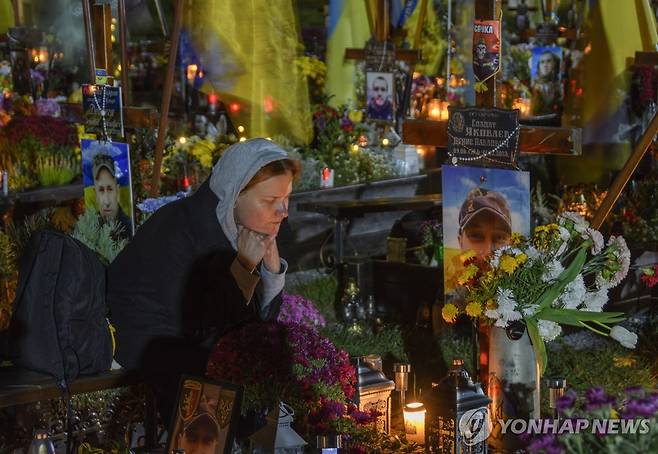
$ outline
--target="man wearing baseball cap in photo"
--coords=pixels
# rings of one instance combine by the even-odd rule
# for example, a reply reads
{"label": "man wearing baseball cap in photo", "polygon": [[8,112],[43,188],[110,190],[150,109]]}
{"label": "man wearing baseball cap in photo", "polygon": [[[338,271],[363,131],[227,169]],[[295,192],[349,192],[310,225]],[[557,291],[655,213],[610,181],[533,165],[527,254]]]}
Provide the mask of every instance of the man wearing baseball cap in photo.
{"label": "man wearing baseball cap in photo", "polygon": [[219,439],[220,432],[218,424],[216,420],[211,413],[204,411],[194,416],[185,426],[179,436],[178,449],[184,449],[186,454],[215,454]]}
{"label": "man wearing baseball cap in photo", "polygon": [[461,250],[474,250],[479,257],[484,257],[496,249],[509,244],[511,239],[512,227],[510,212],[507,201],[500,193],[484,189],[472,189],[460,209],[459,218],[459,242]]}
{"label": "man wearing baseball cap in photo", "polygon": [[123,229],[123,235],[128,238],[132,236],[132,224],[130,218],[124,213],[119,204],[119,187],[116,175],[115,164],[113,158],[109,155],[100,153],[93,157],[93,173],[96,204],[103,220],[110,221],[118,221]]}

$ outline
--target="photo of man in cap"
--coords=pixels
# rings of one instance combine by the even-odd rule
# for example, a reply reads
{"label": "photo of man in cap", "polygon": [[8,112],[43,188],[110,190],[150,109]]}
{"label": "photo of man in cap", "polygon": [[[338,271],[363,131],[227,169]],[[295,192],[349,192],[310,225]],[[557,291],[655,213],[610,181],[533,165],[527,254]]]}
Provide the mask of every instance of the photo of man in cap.
{"label": "photo of man in cap", "polygon": [[99,213],[103,220],[108,221],[117,221],[121,226],[126,237],[132,236],[132,224],[130,219],[123,211],[119,203],[119,185],[117,180],[115,163],[113,159],[110,155],[98,153],[93,159],[93,174],[95,198]]}
{"label": "photo of man in cap", "polygon": [[499,192],[477,188],[470,191],[460,210],[459,219],[459,242],[461,250],[472,250],[480,257],[484,257],[495,250],[510,243],[512,231],[512,224],[509,207],[507,201]]}
{"label": "photo of man in cap", "polygon": [[484,168],[446,165],[442,167],[444,262],[444,291],[447,299],[462,297],[454,292],[460,285],[459,279],[463,274],[465,262],[474,255],[479,258],[484,259],[497,249],[511,244],[513,234],[528,236],[530,232],[530,181],[528,172],[491,168]]}
{"label": "photo of man in cap", "polygon": [[196,415],[184,426],[182,431],[179,435],[178,444],[178,448],[184,450],[186,454],[215,454],[218,446],[220,432],[218,424],[214,416],[210,412],[202,411]]}

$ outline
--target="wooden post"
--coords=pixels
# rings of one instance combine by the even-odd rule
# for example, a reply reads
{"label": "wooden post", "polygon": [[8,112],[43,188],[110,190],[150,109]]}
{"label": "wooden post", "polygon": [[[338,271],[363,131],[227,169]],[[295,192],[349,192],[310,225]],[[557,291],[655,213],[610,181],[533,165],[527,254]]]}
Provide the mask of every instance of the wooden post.
{"label": "wooden post", "polygon": [[[501,4],[501,0],[476,0],[475,7],[475,18],[481,20],[492,20],[500,18]],[[488,108],[495,107],[495,84],[496,76],[489,78],[486,82],[487,90],[481,93],[476,93],[476,105],[480,107],[486,107]],[[500,36],[502,40],[502,30],[499,30]],[[503,24],[501,23],[501,29]]]}
{"label": "wooden post", "polygon": [[633,152],[625,165],[615,178],[603,201],[597,211],[592,221],[592,228],[599,230],[609,214],[646,152],[654,138],[658,132],[658,114],[656,114],[635,147]]}
{"label": "wooden post", "polygon": [[14,15],[14,27],[20,27],[22,22],[22,17],[21,19],[22,13],[22,6],[20,2],[22,0],[12,0],[13,11]]}
{"label": "wooden post", "polygon": [[95,82],[95,69],[96,65],[95,52],[95,44],[91,12],[90,0],[81,0],[83,9],[83,17],[84,21],[87,52],[89,68],[89,83],[94,84]]}
{"label": "wooden post", "polygon": [[111,6],[108,2],[101,5],[93,5],[92,12],[93,23],[94,25],[93,30],[95,46],[95,68],[103,68],[107,70],[108,76],[113,77],[112,50],[112,45],[111,38],[112,34],[111,27],[112,23]]}
{"label": "wooden post", "polygon": [[119,30],[119,37],[121,49],[120,61],[121,69],[122,101],[124,106],[130,105],[131,101],[131,95],[129,73],[128,42],[128,36],[126,16],[126,9],[125,0],[118,0]]}
{"label": "wooden post", "polygon": [[160,119],[157,140],[155,150],[155,158],[152,183],[150,194],[153,198],[158,195],[161,175],[160,176],[164,146],[168,123],[168,118],[170,103],[173,87],[179,39],[182,25],[183,7],[183,0],[176,0],[176,6],[174,18],[174,26],[172,31],[169,58],[165,82],[163,92],[163,97],[160,112]]}
{"label": "wooden post", "polygon": [[389,23],[389,19],[388,0],[378,0],[376,16],[375,23],[375,37],[377,41],[382,43],[387,41],[388,37]]}

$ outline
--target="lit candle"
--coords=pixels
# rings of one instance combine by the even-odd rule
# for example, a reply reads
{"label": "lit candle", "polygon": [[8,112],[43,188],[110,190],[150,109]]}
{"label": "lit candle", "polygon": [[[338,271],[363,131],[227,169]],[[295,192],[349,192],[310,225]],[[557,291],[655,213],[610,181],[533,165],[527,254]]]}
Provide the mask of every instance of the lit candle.
{"label": "lit candle", "polygon": [[444,121],[448,121],[449,113],[448,108],[449,104],[446,100],[441,102],[440,113],[440,120]]}
{"label": "lit candle", "polygon": [[520,117],[524,118],[529,116],[530,112],[531,104],[531,100],[527,98],[516,98],[513,103],[513,109],[518,109]]}
{"label": "lit candle", "polygon": [[438,99],[434,98],[429,101],[428,106],[428,115],[431,120],[440,120],[441,118],[441,101]]}
{"label": "lit candle", "polygon": [[425,418],[426,410],[423,404],[419,402],[414,402],[406,405],[403,412],[404,414],[405,434],[408,441],[417,443],[421,445],[425,445]]}

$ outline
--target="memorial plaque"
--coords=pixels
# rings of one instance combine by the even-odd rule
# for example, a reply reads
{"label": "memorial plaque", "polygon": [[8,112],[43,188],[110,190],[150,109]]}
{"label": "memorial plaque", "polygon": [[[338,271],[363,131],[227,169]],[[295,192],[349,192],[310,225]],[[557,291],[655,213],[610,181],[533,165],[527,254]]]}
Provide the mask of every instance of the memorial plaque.
{"label": "memorial plaque", "polygon": [[395,68],[396,56],[395,47],[393,43],[389,42],[379,42],[371,39],[367,44],[365,50],[366,70],[384,72],[391,71]]}
{"label": "memorial plaque", "polygon": [[490,109],[471,107],[457,107],[449,106],[448,137],[448,163],[453,165],[464,164],[516,168],[515,162],[519,137],[518,110]]}
{"label": "memorial plaque", "polygon": [[100,140],[115,138],[122,138],[124,134],[123,125],[123,116],[121,94],[121,88],[107,85],[89,85],[85,84],[82,88],[83,94],[83,100],[84,122],[86,132],[98,134]]}

